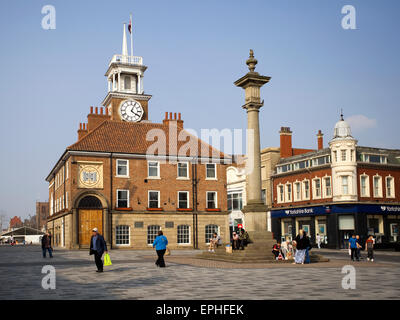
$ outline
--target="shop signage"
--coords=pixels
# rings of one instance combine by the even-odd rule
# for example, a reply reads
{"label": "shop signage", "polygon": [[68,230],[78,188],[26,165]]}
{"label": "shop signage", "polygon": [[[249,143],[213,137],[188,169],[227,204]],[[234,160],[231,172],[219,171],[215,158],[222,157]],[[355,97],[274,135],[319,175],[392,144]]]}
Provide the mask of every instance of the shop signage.
{"label": "shop signage", "polygon": [[400,206],[392,205],[380,205],[358,204],[353,205],[351,204],[345,204],[341,205],[336,205],[322,206],[308,207],[288,209],[271,210],[271,218],[293,217],[300,216],[327,215],[332,214],[360,213],[373,214],[400,214]]}

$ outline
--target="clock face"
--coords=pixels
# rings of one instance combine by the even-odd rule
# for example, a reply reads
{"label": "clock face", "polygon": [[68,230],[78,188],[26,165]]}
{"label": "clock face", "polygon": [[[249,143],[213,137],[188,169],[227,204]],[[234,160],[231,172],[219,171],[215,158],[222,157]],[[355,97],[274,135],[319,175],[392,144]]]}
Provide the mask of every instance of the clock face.
{"label": "clock face", "polygon": [[134,100],[127,100],[122,103],[120,107],[120,114],[122,119],[129,122],[137,122],[141,120],[144,113],[144,111],[140,103]]}

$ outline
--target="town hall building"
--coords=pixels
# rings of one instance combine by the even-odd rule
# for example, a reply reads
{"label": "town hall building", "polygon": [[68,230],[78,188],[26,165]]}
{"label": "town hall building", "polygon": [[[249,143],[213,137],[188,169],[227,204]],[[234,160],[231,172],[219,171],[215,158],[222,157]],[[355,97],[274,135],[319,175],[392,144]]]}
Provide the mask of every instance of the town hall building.
{"label": "town hall building", "polygon": [[100,107],[91,107],[85,123],[80,123],[77,142],[68,146],[46,178],[49,185],[49,216],[46,227],[53,235],[54,245],[71,249],[88,248],[92,229],[96,226],[111,248],[124,248],[141,249],[150,248],[159,230],[167,236],[170,248],[204,248],[215,231],[225,240],[229,242],[229,227],[227,203],[226,169],[229,164],[229,157],[185,131],[181,114],[166,112],[162,123],[154,123],[149,120],[151,95],[144,92],[143,77],[146,70],[142,57],[128,55],[125,26],[124,24],[122,55],[113,55],[106,72],[108,91]]}

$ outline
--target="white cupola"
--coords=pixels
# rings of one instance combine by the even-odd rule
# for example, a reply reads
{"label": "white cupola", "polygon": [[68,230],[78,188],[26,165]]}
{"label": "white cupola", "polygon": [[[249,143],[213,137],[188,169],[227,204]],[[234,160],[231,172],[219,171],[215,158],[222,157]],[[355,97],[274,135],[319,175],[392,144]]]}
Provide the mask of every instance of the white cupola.
{"label": "white cupola", "polygon": [[331,150],[333,197],[333,201],[357,201],[357,165],[356,152],[357,140],[352,137],[350,126],[344,119],[342,114],[340,120],[336,123],[332,140],[328,143]]}

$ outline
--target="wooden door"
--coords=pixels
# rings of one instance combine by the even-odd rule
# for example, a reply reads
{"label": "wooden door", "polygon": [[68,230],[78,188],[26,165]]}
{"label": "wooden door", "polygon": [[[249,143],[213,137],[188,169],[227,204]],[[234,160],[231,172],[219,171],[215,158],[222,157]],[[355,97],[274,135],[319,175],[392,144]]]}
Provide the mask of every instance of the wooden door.
{"label": "wooden door", "polygon": [[92,233],[92,229],[96,227],[101,235],[103,232],[103,219],[102,210],[92,209],[79,209],[79,245],[90,245],[90,240]]}

